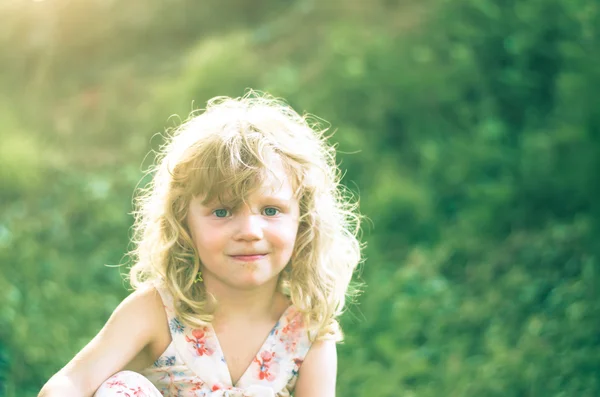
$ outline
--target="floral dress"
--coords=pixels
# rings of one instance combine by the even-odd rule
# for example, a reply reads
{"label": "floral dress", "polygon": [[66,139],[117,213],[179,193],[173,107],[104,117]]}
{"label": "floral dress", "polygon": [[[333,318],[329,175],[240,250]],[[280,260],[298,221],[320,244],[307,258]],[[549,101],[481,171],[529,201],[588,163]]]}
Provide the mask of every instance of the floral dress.
{"label": "floral dress", "polygon": [[172,296],[164,289],[158,288],[166,310],[172,341],[165,351],[151,367],[141,371],[141,375],[130,371],[123,371],[114,375],[102,384],[96,393],[96,397],[118,396],[145,397],[175,396],[180,397],[279,397],[290,396],[294,388],[300,367],[311,345],[308,331],[301,314],[294,306],[288,307],[273,328],[251,363],[234,386],[215,332],[211,325],[200,328],[192,329],[183,325],[174,314]]}

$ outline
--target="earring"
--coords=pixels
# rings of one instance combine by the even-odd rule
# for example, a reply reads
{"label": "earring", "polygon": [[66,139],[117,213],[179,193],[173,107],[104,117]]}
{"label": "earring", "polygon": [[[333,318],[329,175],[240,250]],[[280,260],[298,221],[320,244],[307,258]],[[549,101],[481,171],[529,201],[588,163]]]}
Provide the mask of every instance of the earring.
{"label": "earring", "polygon": [[198,282],[202,282],[204,281],[202,277],[202,273],[201,270],[199,270],[196,277],[194,281],[194,284]]}

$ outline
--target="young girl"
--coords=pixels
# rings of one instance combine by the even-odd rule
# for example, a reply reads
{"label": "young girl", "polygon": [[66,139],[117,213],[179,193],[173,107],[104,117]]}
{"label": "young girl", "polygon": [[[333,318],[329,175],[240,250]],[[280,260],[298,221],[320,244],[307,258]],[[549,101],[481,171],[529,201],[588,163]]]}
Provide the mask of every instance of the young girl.
{"label": "young girl", "polygon": [[339,184],[340,173],[336,165],[334,149],[326,143],[324,135],[284,103],[270,97],[249,94],[242,98],[214,98],[204,112],[181,125],[161,150],[151,186],[140,195],[136,213],[134,263],[129,278],[136,291],[120,304],[98,335],[44,386],[39,396],[257,396],[334,397],[337,360],[335,343],[343,337],[336,318],[341,314],[353,272],[360,260],[360,245],[357,239],[359,215]]}

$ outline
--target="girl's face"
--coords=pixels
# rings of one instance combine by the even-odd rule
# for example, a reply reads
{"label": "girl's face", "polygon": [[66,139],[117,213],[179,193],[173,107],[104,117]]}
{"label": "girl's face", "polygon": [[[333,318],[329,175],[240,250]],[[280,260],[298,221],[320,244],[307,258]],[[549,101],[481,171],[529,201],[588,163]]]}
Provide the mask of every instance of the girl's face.
{"label": "girl's face", "polygon": [[258,287],[277,284],[278,276],[290,260],[294,247],[299,224],[299,203],[295,196],[289,178],[281,165],[270,169],[278,178],[267,179],[264,185],[252,194],[237,208],[228,208],[217,203],[203,205],[201,198],[195,197],[190,202],[187,219],[187,224],[201,261],[203,277],[206,284],[219,288],[252,289]]}

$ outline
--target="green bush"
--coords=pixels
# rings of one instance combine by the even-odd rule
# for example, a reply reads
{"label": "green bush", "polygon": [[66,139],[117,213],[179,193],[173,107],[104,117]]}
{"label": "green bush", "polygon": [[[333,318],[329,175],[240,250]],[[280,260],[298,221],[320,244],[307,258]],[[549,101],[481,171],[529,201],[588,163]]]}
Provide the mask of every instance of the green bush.
{"label": "green bush", "polygon": [[[224,4],[210,15],[185,11],[193,3],[179,0],[176,6],[164,8],[160,2],[132,2],[126,10],[101,8],[112,29],[93,24],[82,36],[65,34],[76,25],[59,25],[47,48],[21,42],[24,29],[46,18],[31,6],[7,14],[0,42],[21,48],[0,56],[12,78],[3,77],[0,173],[0,302],[0,394],[30,396],[94,335],[127,291],[120,274],[127,269],[105,267],[124,263],[131,221],[131,194],[152,156],[142,161],[145,153],[162,142],[159,134],[172,114],[185,115],[214,95],[241,95],[248,86],[286,98],[296,109],[312,111],[332,123],[347,186],[361,195],[361,209],[370,219],[365,223],[366,261],[360,275],[367,285],[364,295],[342,317],[347,341],[339,347],[338,394],[346,396],[597,396],[600,392],[599,266],[600,208],[595,173],[600,167],[600,105],[595,92],[600,83],[598,7],[593,0],[469,0],[396,3],[388,1],[333,7],[327,2],[262,3],[252,12],[238,1],[239,13],[231,16]],[[91,21],[102,3],[89,0],[86,6],[65,5],[52,11],[60,21]]]}

